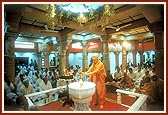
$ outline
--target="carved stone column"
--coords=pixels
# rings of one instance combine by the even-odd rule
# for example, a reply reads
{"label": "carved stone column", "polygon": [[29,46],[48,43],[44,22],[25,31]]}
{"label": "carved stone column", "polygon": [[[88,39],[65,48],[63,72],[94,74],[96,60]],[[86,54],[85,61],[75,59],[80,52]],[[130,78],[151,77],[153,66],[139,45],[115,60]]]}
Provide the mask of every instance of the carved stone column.
{"label": "carved stone column", "polygon": [[127,53],[125,45],[124,47],[122,43],[122,70],[123,72],[126,68],[127,62]]}
{"label": "carved stone column", "polygon": [[60,41],[59,40],[59,45],[58,49],[59,55],[58,53],[59,57],[58,55],[59,59],[59,70],[61,75],[64,69],[65,67],[66,69],[66,63],[65,65],[66,61],[65,55],[67,53],[64,51],[63,50],[62,42]]}
{"label": "carved stone column", "polygon": [[49,58],[50,52],[43,52],[44,54],[45,64],[45,68],[48,68],[49,70]]}
{"label": "carved stone column", "polygon": [[87,54],[87,48],[86,50],[87,41],[85,40],[82,41],[83,51],[83,60],[82,64],[83,62],[82,67],[82,71],[86,71],[88,68]]}
{"label": "carved stone column", "polygon": [[64,69],[66,68],[66,52],[64,52],[59,55],[60,63],[59,68],[60,66],[60,74],[62,74]]}
{"label": "carved stone column", "polygon": [[164,56],[164,33],[162,32],[156,32],[158,33],[154,33],[155,45],[156,54],[155,63],[156,75],[162,79],[164,79],[164,63],[165,65]]}
{"label": "carved stone column", "polygon": [[72,40],[72,35],[68,34],[69,35],[62,36],[62,37],[59,41],[58,39],[59,45],[58,49],[59,55],[59,62],[60,60],[59,67],[60,73],[61,75],[63,71],[66,67],[67,69],[68,64],[67,59],[68,58],[67,55],[68,46],[71,44]]}
{"label": "carved stone column", "polygon": [[138,51],[138,52],[140,56],[140,65],[144,64],[143,63],[143,55],[144,51]]}
{"label": "carved stone column", "polygon": [[1,63],[4,63],[4,72],[2,73],[6,73],[6,75],[10,77],[13,83],[14,81],[15,83],[15,54],[14,56],[15,46],[14,48],[16,36],[15,35],[13,36],[9,36],[6,38],[5,39],[4,43],[5,42],[4,60],[5,61]]}
{"label": "carved stone column", "polygon": [[137,46],[136,41],[132,43],[133,50],[132,48],[133,52],[132,50],[133,56],[133,65],[136,66],[137,66],[137,62],[136,64],[137,60],[136,60],[137,48],[138,50]]}
{"label": "carved stone column", "polygon": [[115,57],[116,67],[119,67],[119,53],[121,52],[118,51],[113,53],[115,54]]}
{"label": "carved stone column", "polygon": [[136,55],[137,51],[135,50],[132,51],[133,55],[133,65],[136,66],[137,66],[136,61]]}
{"label": "carved stone column", "polygon": [[41,55],[42,57],[41,52],[37,52],[38,62],[38,70],[40,70],[42,66],[42,60]]}
{"label": "carved stone column", "polygon": [[103,62],[106,70],[110,70],[110,63],[109,54],[109,50],[108,45],[107,36],[102,36],[101,43],[102,41],[102,50]]}

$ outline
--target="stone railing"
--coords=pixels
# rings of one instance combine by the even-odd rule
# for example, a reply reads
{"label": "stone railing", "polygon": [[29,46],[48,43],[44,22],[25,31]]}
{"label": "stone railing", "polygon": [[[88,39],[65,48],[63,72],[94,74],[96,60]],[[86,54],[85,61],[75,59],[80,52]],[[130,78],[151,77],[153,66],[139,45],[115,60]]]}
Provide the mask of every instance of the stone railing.
{"label": "stone railing", "polygon": [[[59,92],[64,90],[65,88],[66,90],[66,86],[61,86],[59,87],[43,91],[37,92],[30,94],[25,95],[26,98],[28,103],[28,107],[33,106],[42,106],[58,100],[58,94]],[[46,95],[48,96],[45,96]]]}
{"label": "stone railing", "polygon": [[[117,103],[127,107],[128,107],[130,108],[126,111],[141,111],[139,110],[144,111],[146,110],[146,100],[148,96],[146,95],[141,94],[132,92],[131,91],[127,91],[119,89],[116,90],[117,94]],[[122,103],[122,94],[132,96],[137,98],[135,102],[130,106],[123,104]]]}
{"label": "stone railing", "polygon": [[[117,94],[117,103],[123,105],[121,106],[125,106],[129,108],[127,111],[145,111],[146,109],[146,100],[148,96],[142,94],[136,93],[130,91],[120,90],[122,89],[118,89],[116,90]],[[26,95],[25,96],[27,99],[29,108],[31,106],[42,106],[58,100],[57,94],[58,94],[59,91],[60,93],[60,89],[63,90],[67,88],[67,86],[62,86],[48,90],[34,93]],[[133,96],[133,97],[137,98],[135,102],[130,106],[122,103],[122,94],[125,95]],[[45,94],[48,94],[49,96],[46,98],[40,98],[40,97]],[[55,98],[53,95],[53,94],[55,94]],[[50,95],[51,93],[52,95]],[[37,101],[34,101],[35,100]]]}

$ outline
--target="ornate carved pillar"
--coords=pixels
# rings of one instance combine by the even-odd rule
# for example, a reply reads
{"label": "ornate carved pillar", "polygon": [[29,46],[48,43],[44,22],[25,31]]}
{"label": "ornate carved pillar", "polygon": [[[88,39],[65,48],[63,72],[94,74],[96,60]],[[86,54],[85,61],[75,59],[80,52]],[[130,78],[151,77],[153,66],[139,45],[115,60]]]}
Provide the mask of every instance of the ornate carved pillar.
{"label": "ornate carved pillar", "polygon": [[136,66],[137,66],[136,60],[137,62],[136,58],[137,50],[137,46],[136,41],[132,43],[133,50],[132,48],[133,52],[132,50],[133,56],[133,65]]}
{"label": "ornate carved pillar", "polygon": [[66,60],[65,56],[66,52],[67,51],[63,50],[63,45],[61,44],[64,44],[60,41],[59,40],[59,45],[58,50],[59,54],[58,58],[59,56],[59,70],[61,75],[64,69],[65,67],[66,69]]}
{"label": "ornate carved pillar", "polygon": [[49,70],[49,58],[50,52],[43,52],[44,54],[45,64],[45,68],[48,68]]}
{"label": "ornate carved pillar", "polygon": [[102,36],[101,43],[102,41],[102,50],[103,62],[106,70],[110,70],[110,65],[109,52],[108,44],[108,40],[107,36]]}
{"label": "ornate carved pillar", "polygon": [[156,75],[162,79],[164,79],[164,62],[165,64],[164,59],[164,34],[161,30],[161,32],[156,32],[154,33],[155,47],[156,52],[155,63]]}
{"label": "ornate carved pillar", "polygon": [[143,63],[143,55],[144,51],[138,51],[138,52],[140,56],[140,65],[144,64]]}
{"label": "ornate carved pillar", "polygon": [[113,53],[115,54],[115,57],[116,67],[119,67],[119,53],[121,52],[118,51]]}
{"label": "ornate carved pillar", "polygon": [[133,50],[132,54],[133,52],[133,65],[136,66],[137,66],[136,61],[136,55],[137,51],[135,50]]}
{"label": "ornate carved pillar", "polygon": [[59,55],[60,63],[60,67],[59,65],[60,69],[60,74],[62,74],[64,69],[65,69],[67,65],[66,62],[66,52],[64,52]]}
{"label": "ornate carved pillar", "polygon": [[127,64],[127,53],[125,45],[124,47],[122,43],[122,70],[123,72],[126,68]]}
{"label": "ornate carved pillar", "polygon": [[10,77],[13,83],[14,81],[15,83],[15,56],[14,54],[15,50],[15,46],[14,48],[15,43],[16,35],[12,36],[9,36],[6,38],[5,39],[4,43],[5,42],[4,60],[3,64],[4,62],[4,73],[6,73],[6,75]]}
{"label": "ornate carved pillar", "polygon": [[59,67],[60,73],[61,75],[63,71],[66,67],[67,69],[68,64],[67,59],[68,61],[67,57],[68,59],[67,54],[67,50],[69,45],[71,44],[72,40],[72,35],[68,34],[69,35],[62,36],[62,38],[58,41],[59,43],[58,52],[59,50],[59,62],[60,60]]}
{"label": "ornate carved pillar", "polygon": [[42,62],[40,61],[42,61],[41,52],[37,52],[38,62],[38,70],[40,70],[42,66]]}
{"label": "ornate carved pillar", "polygon": [[88,68],[87,54],[87,48],[86,50],[87,41],[85,40],[82,41],[83,51],[83,59],[82,64],[83,62],[82,67],[82,71],[86,71]]}

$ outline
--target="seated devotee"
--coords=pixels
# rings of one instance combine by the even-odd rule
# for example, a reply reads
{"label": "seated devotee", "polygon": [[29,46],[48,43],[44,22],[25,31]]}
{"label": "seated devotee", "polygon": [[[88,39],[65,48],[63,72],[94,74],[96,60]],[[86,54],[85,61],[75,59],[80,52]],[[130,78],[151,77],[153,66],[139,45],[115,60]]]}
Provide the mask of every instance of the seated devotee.
{"label": "seated devotee", "polygon": [[18,101],[17,104],[22,105],[20,107],[25,111],[39,111],[39,107],[35,105],[31,105],[31,107],[28,102],[28,101],[25,96],[20,96],[18,100],[16,101]]}
{"label": "seated devotee", "polygon": [[152,76],[156,75],[155,67],[153,67],[149,72],[150,76]]}
{"label": "seated devotee", "polygon": [[134,84],[139,87],[140,85],[140,83],[143,78],[142,79],[143,75],[142,71],[141,66],[138,66],[137,71],[135,71],[136,77],[136,82],[135,80]]}
{"label": "seated devotee", "polygon": [[[40,85],[40,91],[44,91],[47,90],[52,89],[52,87],[51,83],[46,76],[45,78],[44,76],[43,81]],[[43,98],[47,98],[52,95],[53,95],[52,91],[51,93],[43,94],[39,97]]]}
{"label": "seated devotee", "polygon": [[111,84],[109,84],[113,81],[113,77],[111,73],[110,74],[110,70],[108,70],[106,71],[107,77],[105,79],[106,90],[107,92],[111,92],[112,88]]}
{"label": "seated devotee", "polygon": [[141,67],[142,66],[138,66],[138,68],[136,72],[135,73],[138,80],[141,80],[143,76],[143,73]]}
{"label": "seated devotee", "polygon": [[27,70],[26,69],[25,63],[24,65],[23,63],[21,67],[20,65],[20,72],[18,73],[22,74],[25,74]]}
{"label": "seated devotee", "polygon": [[15,81],[14,85],[15,85],[20,82],[20,72],[18,72],[20,71],[16,72],[15,79]]}
{"label": "seated devotee", "polygon": [[49,69],[47,68],[46,67],[43,73],[43,76],[46,77],[49,75]]}
{"label": "seated devotee", "polygon": [[40,70],[39,69],[39,74],[43,74],[44,72],[44,68],[42,66]]}
{"label": "seated devotee", "polygon": [[46,76],[45,78],[44,76],[42,84],[40,84],[40,91],[44,91],[50,89],[52,89],[52,87],[51,83]]}
{"label": "seated devotee", "polygon": [[15,101],[14,100],[9,98],[6,94],[6,91],[4,91],[4,104],[7,105],[11,105],[15,103]]}
{"label": "seated devotee", "polygon": [[148,70],[147,72],[146,70],[145,75],[143,75],[142,80],[140,82],[140,89],[144,84],[144,79],[147,77],[151,77]]}
{"label": "seated devotee", "polygon": [[11,81],[10,77],[5,75],[5,77],[4,81],[5,79],[4,84],[4,90],[5,94],[7,97],[8,98],[13,100],[14,102],[15,100],[17,97],[17,96],[14,85],[13,84]]}
{"label": "seated devotee", "polygon": [[130,66],[128,64],[125,69],[125,70],[122,71],[128,73],[129,71]]}
{"label": "seated devotee", "polygon": [[49,79],[47,80],[51,80],[51,79],[54,75],[55,74],[51,71],[49,71],[47,76],[45,76]]}
{"label": "seated devotee", "polygon": [[57,86],[57,78],[54,76],[53,75],[50,81],[52,86],[52,88],[56,88]]}
{"label": "seated devotee", "polygon": [[137,79],[136,76],[136,75],[133,71],[133,69],[131,68],[129,68],[127,75],[131,78],[134,83]]}
{"label": "seated devotee", "polygon": [[160,77],[159,79],[158,76],[154,75],[151,77],[153,83],[154,83],[155,96],[157,101],[162,101],[163,103],[164,99],[164,79],[163,81]]}
{"label": "seated devotee", "polygon": [[151,78],[149,77],[145,77],[144,80],[144,86],[140,87],[142,88],[137,88],[136,86],[136,91],[135,92],[143,94],[148,96],[147,101],[147,103],[150,103],[155,102],[155,98],[154,85],[151,81]]}
{"label": "seated devotee", "polygon": [[33,83],[32,75],[29,74],[30,70],[29,68],[28,70],[25,74],[25,79],[26,79],[31,83]]}
{"label": "seated devotee", "polygon": [[117,67],[115,72],[114,75],[114,80],[117,82],[121,80],[122,76],[122,72],[121,72],[119,67]]}
{"label": "seated devotee", "polygon": [[18,106],[20,112],[21,111],[27,111],[28,109],[28,102],[25,96],[23,95],[21,96],[19,96],[16,100],[16,106]]}
{"label": "seated devotee", "polygon": [[24,85],[23,86],[23,82],[25,78],[24,79],[24,74],[20,74],[19,79],[16,83],[16,88],[17,86],[16,92],[18,96],[21,96],[22,95],[21,90]]}
{"label": "seated devotee", "polygon": [[32,83],[31,83],[34,89],[36,89],[36,84],[38,77],[39,79],[39,74],[37,70],[36,72],[34,72],[33,76],[32,74],[33,80],[32,78]]}
{"label": "seated devotee", "polygon": [[124,72],[124,76],[122,78],[119,82],[120,89],[121,88],[128,89],[126,88],[133,89],[135,87],[134,83],[133,83],[131,78],[127,75],[127,72]]}
{"label": "seated devotee", "polygon": [[143,70],[141,70],[144,75],[146,71],[149,71],[147,65],[145,64],[143,64],[141,69]]}
{"label": "seated devotee", "polygon": [[28,80],[24,80],[23,83],[24,86],[21,88],[21,92],[23,96],[24,95],[34,93],[34,91],[33,87],[29,81]]}
{"label": "seated devotee", "polygon": [[40,89],[41,82],[42,84],[43,82],[43,78],[44,78],[43,74],[40,74],[38,77],[38,78],[35,85],[36,86],[35,90],[38,92]]}

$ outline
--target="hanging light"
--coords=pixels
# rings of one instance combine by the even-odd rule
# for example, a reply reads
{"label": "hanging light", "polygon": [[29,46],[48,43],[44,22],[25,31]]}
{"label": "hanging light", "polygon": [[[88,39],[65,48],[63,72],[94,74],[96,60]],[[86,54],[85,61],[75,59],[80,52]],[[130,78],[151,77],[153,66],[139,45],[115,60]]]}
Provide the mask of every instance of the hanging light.
{"label": "hanging light", "polygon": [[82,11],[79,16],[77,18],[77,22],[81,24],[87,23],[88,19],[87,18],[83,13]]}

